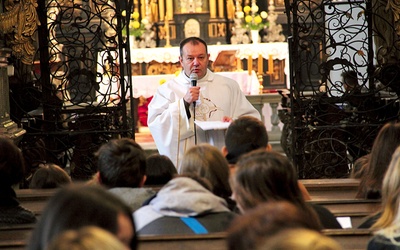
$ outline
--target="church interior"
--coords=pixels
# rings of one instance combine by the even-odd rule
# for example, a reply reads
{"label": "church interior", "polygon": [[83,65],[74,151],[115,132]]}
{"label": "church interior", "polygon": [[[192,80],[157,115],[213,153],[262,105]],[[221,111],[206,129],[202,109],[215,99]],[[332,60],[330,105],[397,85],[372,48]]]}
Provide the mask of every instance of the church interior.
{"label": "church interior", "polygon": [[[333,178],[347,176],[355,160],[369,152],[374,138],[384,123],[398,120],[398,49],[397,16],[399,9],[393,4],[387,8],[377,1],[339,1],[227,0],[128,0],[124,1],[102,0],[6,0],[0,5],[1,97],[0,110],[1,132],[19,143],[21,147],[30,148],[34,142],[40,141],[43,145],[47,160],[69,167],[76,178],[88,178],[94,170],[88,157],[104,142],[115,137],[136,137],[149,152],[157,152],[146,126],[146,106],[158,86],[180,71],[178,42],[189,36],[201,36],[208,44],[211,71],[236,79],[249,100],[260,112],[269,132],[273,146],[291,158],[298,169],[299,178]],[[358,92],[345,90],[342,74],[354,71]],[[384,22],[386,13],[393,18]],[[77,167],[76,162],[85,163]]]}
{"label": "church interior", "polygon": [[[286,156],[296,169],[297,185],[301,188],[307,204],[322,206],[332,213],[343,229],[322,229],[321,233],[339,242],[344,249],[365,249],[374,231],[359,228],[365,219],[381,211],[383,194],[379,189],[377,197],[357,198],[362,181],[354,176],[363,170],[358,164],[364,164],[373,153],[375,140],[380,134],[380,130],[390,125],[398,125],[400,108],[400,7],[397,0],[179,0],[1,0],[0,5],[0,137],[10,138],[26,156],[25,163],[29,171],[47,163],[53,163],[66,170],[74,181],[92,181],[100,178],[93,160],[95,154],[101,146],[113,139],[132,138],[150,155],[158,152],[147,124],[148,104],[159,86],[176,76],[181,70],[179,44],[185,38],[195,36],[205,40],[210,58],[208,68],[214,72],[233,79],[238,82],[247,99],[259,112],[266,127],[272,149]],[[199,235],[139,237],[140,249],[226,249],[226,232]],[[30,190],[24,182],[14,192],[14,198],[40,218],[48,201],[54,194],[54,190]],[[34,224],[6,226],[0,223],[0,249],[26,249],[27,239],[34,229]],[[381,142],[383,150],[389,144],[389,140]],[[0,198],[4,198],[3,187],[0,182]],[[395,145],[400,139],[392,135]]]}

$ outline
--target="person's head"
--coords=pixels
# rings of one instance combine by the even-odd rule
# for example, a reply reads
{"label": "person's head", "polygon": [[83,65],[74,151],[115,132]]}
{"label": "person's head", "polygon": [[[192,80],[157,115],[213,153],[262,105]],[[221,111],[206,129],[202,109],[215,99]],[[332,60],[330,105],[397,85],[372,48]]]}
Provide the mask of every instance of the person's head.
{"label": "person's head", "polygon": [[39,165],[39,168],[34,173],[30,183],[29,188],[34,189],[45,189],[58,188],[64,185],[71,183],[71,179],[67,172],[63,169],[57,165],[53,164],[46,164],[42,165]]}
{"label": "person's head", "polygon": [[396,232],[400,229],[399,223],[397,223],[400,212],[400,151],[400,147],[398,147],[392,157],[388,168],[383,180],[382,187],[382,214],[380,217],[372,227],[375,230],[379,230],[378,233],[382,234],[388,237]]}
{"label": "person's head", "polygon": [[400,123],[386,123],[380,130],[377,136],[374,141],[370,154],[368,163],[366,167],[365,176],[361,177],[360,190],[359,194],[364,193],[363,197],[367,197],[369,192],[374,191],[379,191],[382,185],[382,181],[387,170],[393,154],[397,147],[400,146]]}
{"label": "person's head", "polygon": [[297,228],[295,229],[289,229],[283,230],[275,235],[268,237],[261,245],[254,249],[259,250],[341,250],[342,248],[338,242],[331,238],[321,233],[316,231],[303,228]]}
{"label": "person's head", "polygon": [[206,42],[200,38],[196,37],[190,37],[185,39],[180,42],[180,55],[179,60],[184,71],[185,75],[189,77],[192,73],[196,73],[199,79],[203,78],[206,75],[209,61],[209,55]]}
{"label": "person's head", "polygon": [[253,150],[262,148],[266,149],[270,149],[270,146],[268,142],[268,136],[266,128],[263,122],[255,117],[247,116],[242,116],[232,122],[229,126],[226,132],[225,139],[225,145],[222,150],[223,153],[227,159],[230,164],[235,164],[240,156]]}
{"label": "person's head", "polygon": [[88,226],[80,229],[74,230],[68,230],[62,233],[53,240],[46,249],[47,250],[106,250],[127,250],[129,249],[120,242],[116,237],[116,236],[105,230],[98,227],[92,226]]}
{"label": "person's head", "polygon": [[236,217],[232,222],[227,232],[227,241],[229,250],[240,250],[255,249],[268,237],[279,232],[279,231],[290,228],[305,228],[311,230],[318,231],[322,229],[316,219],[310,218],[308,214],[301,209],[289,202],[283,201],[274,202],[262,203],[244,214]]}
{"label": "person's head", "polygon": [[146,179],[146,156],[144,151],[139,144],[137,144],[134,140],[126,138],[114,139],[101,146],[95,155],[97,160],[100,182],[104,185],[110,188],[117,187],[139,187],[143,186]]}
{"label": "person's head", "polygon": [[349,92],[353,90],[358,89],[358,82],[357,73],[354,71],[347,71],[343,72],[341,76],[342,76],[343,84],[344,84],[344,88],[346,92]]}
{"label": "person's head", "polygon": [[368,154],[360,157],[356,160],[355,161],[353,165],[353,168],[351,169],[350,178],[354,178],[358,179],[362,177],[363,173],[364,175],[368,164],[370,155]]}
{"label": "person's head", "polygon": [[146,174],[147,176],[145,184],[146,185],[152,186],[163,185],[173,178],[173,176],[177,174],[177,171],[173,163],[170,159],[170,158],[164,155],[154,154],[149,156],[148,155],[146,162]]}
{"label": "person's head", "polygon": [[10,187],[11,186],[17,184],[24,178],[25,170],[24,160],[20,150],[14,143],[13,141],[5,137],[0,136],[0,186]]}
{"label": "person's head", "polygon": [[239,209],[243,212],[255,207],[260,203],[272,201],[288,201],[302,207],[306,206],[304,199],[298,185],[297,174],[291,162],[284,156],[276,152],[269,152],[263,149],[259,149],[246,154],[242,156],[236,165],[237,169],[231,180],[232,190]]}
{"label": "person's head", "polygon": [[69,230],[75,230],[87,226],[96,226],[104,229],[117,236],[119,240],[132,249],[136,249],[137,240],[135,232],[135,227],[130,208],[125,203],[102,187],[94,185],[84,185],[72,184],[60,189],[48,202],[43,212],[39,221],[36,225],[27,248],[33,250],[42,250],[57,236],[63,232]]}
{"label": "person's head", "polygon": [[231,191],[229,183],[229,167],[228,163],[219,150],[215,147],[209,144],[200,144],[193,147],[186,151],[182,160],[179,170],[179,174],[196,174],[209,180],[213,187],[213,193],[218,196],[223,197],[228,197],[231,195]]}

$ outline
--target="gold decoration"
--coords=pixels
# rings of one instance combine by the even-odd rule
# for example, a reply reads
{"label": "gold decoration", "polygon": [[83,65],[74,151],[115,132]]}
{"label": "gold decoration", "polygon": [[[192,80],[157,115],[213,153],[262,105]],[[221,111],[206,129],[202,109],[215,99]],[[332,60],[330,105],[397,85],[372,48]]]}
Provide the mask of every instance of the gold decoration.
{"label": "gold decoration", "polygon": [[20,59],[25,64],[30,65],[32,64],[35,51],[36,50],[33,44],[33,36],[37,28],[40,24],[36,10],[37,4],[36,0],[22,0],[17,3],[13,3],[13,1],[7,1],[6,8],[7,12],[3,13],[0,13],[0,32],[3,34],[13,34],[10,42],[13,55]]}

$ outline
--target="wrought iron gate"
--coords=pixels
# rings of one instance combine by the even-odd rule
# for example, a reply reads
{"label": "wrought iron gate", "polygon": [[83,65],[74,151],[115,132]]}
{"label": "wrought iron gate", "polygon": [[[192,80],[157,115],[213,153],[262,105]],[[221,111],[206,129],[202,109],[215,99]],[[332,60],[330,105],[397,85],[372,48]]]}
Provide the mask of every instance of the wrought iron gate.
{"label": "wrought iron gate", "polygon": [[282,144],[288,156],[292,158],[299,172],[299,178],[331,178],[347,176],[354,160],[368,153],[377,133],[384,123],[399,120],[400,69],[399,65],[400,53],[399,22],[398,18],[400,9],[392,0],[341,1],[321,0],[314,1],[290,0],[285,2],[290,35],[289,39],[291,64],[290,69],[290,95],[287,99],[287,108],[281,111],[282,120],[285,121]]}
{"label": "wrought iron gate", "polygon": [[38,13],[40,24],[38,31],[38,50],[36,56],[34,75],[27,77],[21,69],[15,76],[21,83],[12,89],[12,113],[15,119],[21,122],[27,131],[22,142],[22,148],[28,157],[28,165],[33,167],[42,161],[49,161],[64,166],[69,165],[72,177],[76,179],[89,179],[97,169],[93,160],[93,154],[101,144],[112,138],[123,137],[134,137],[135,130],[133,112],[132,85],[130,75],[129,39],[125,42],[121,32],[127,20],[121,13],[129,4],[123,1],[105,0],[38,0]]}

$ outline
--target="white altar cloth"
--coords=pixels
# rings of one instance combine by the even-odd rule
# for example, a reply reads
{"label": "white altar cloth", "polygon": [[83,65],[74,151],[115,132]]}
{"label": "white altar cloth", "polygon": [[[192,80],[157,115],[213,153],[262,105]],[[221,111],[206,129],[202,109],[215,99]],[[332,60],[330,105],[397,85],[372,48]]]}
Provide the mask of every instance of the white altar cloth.
{"label": "white altar cloth", "polygon": [[[160,85],[160,80],[169,80],[177,76],[173,74],[167,74],[165,75],[146,75],[132,76],[133,92],[133,96],[136,98],[140,96],[143,96],[147,98],[151,96],[155,93],[157,89]],[[216,73],[236,80],[239,84],[242,91],[247,95],[255,94],[259,94],[259,82],[256,74],[253,70],[251,75],[248,74],[248,71],[242,71],[240,72],[218,72]]]}
{"label": "white altar cloth", "polygon": [[[208,51],[210,55],[210,60],[214,62],[218,55],[221,51],[230,50],[237,50],[236,57],[242,59],[248,59],[249,55],[254,59],[258,58],[259,55],[268,60],[271,54],[273,59],[286,60],[287,63],[288,55],[288,44],[285,42],[277,42],[275,43],[244,44],[236,44],[208,45]],[[180,54],[179,47],[170,47],[168,48],[159,47],[155,48],[135,49],[130,48],[131,63],[147,63],[154,61],[161,63],[174,63],[179,62],[179,58]]]}

